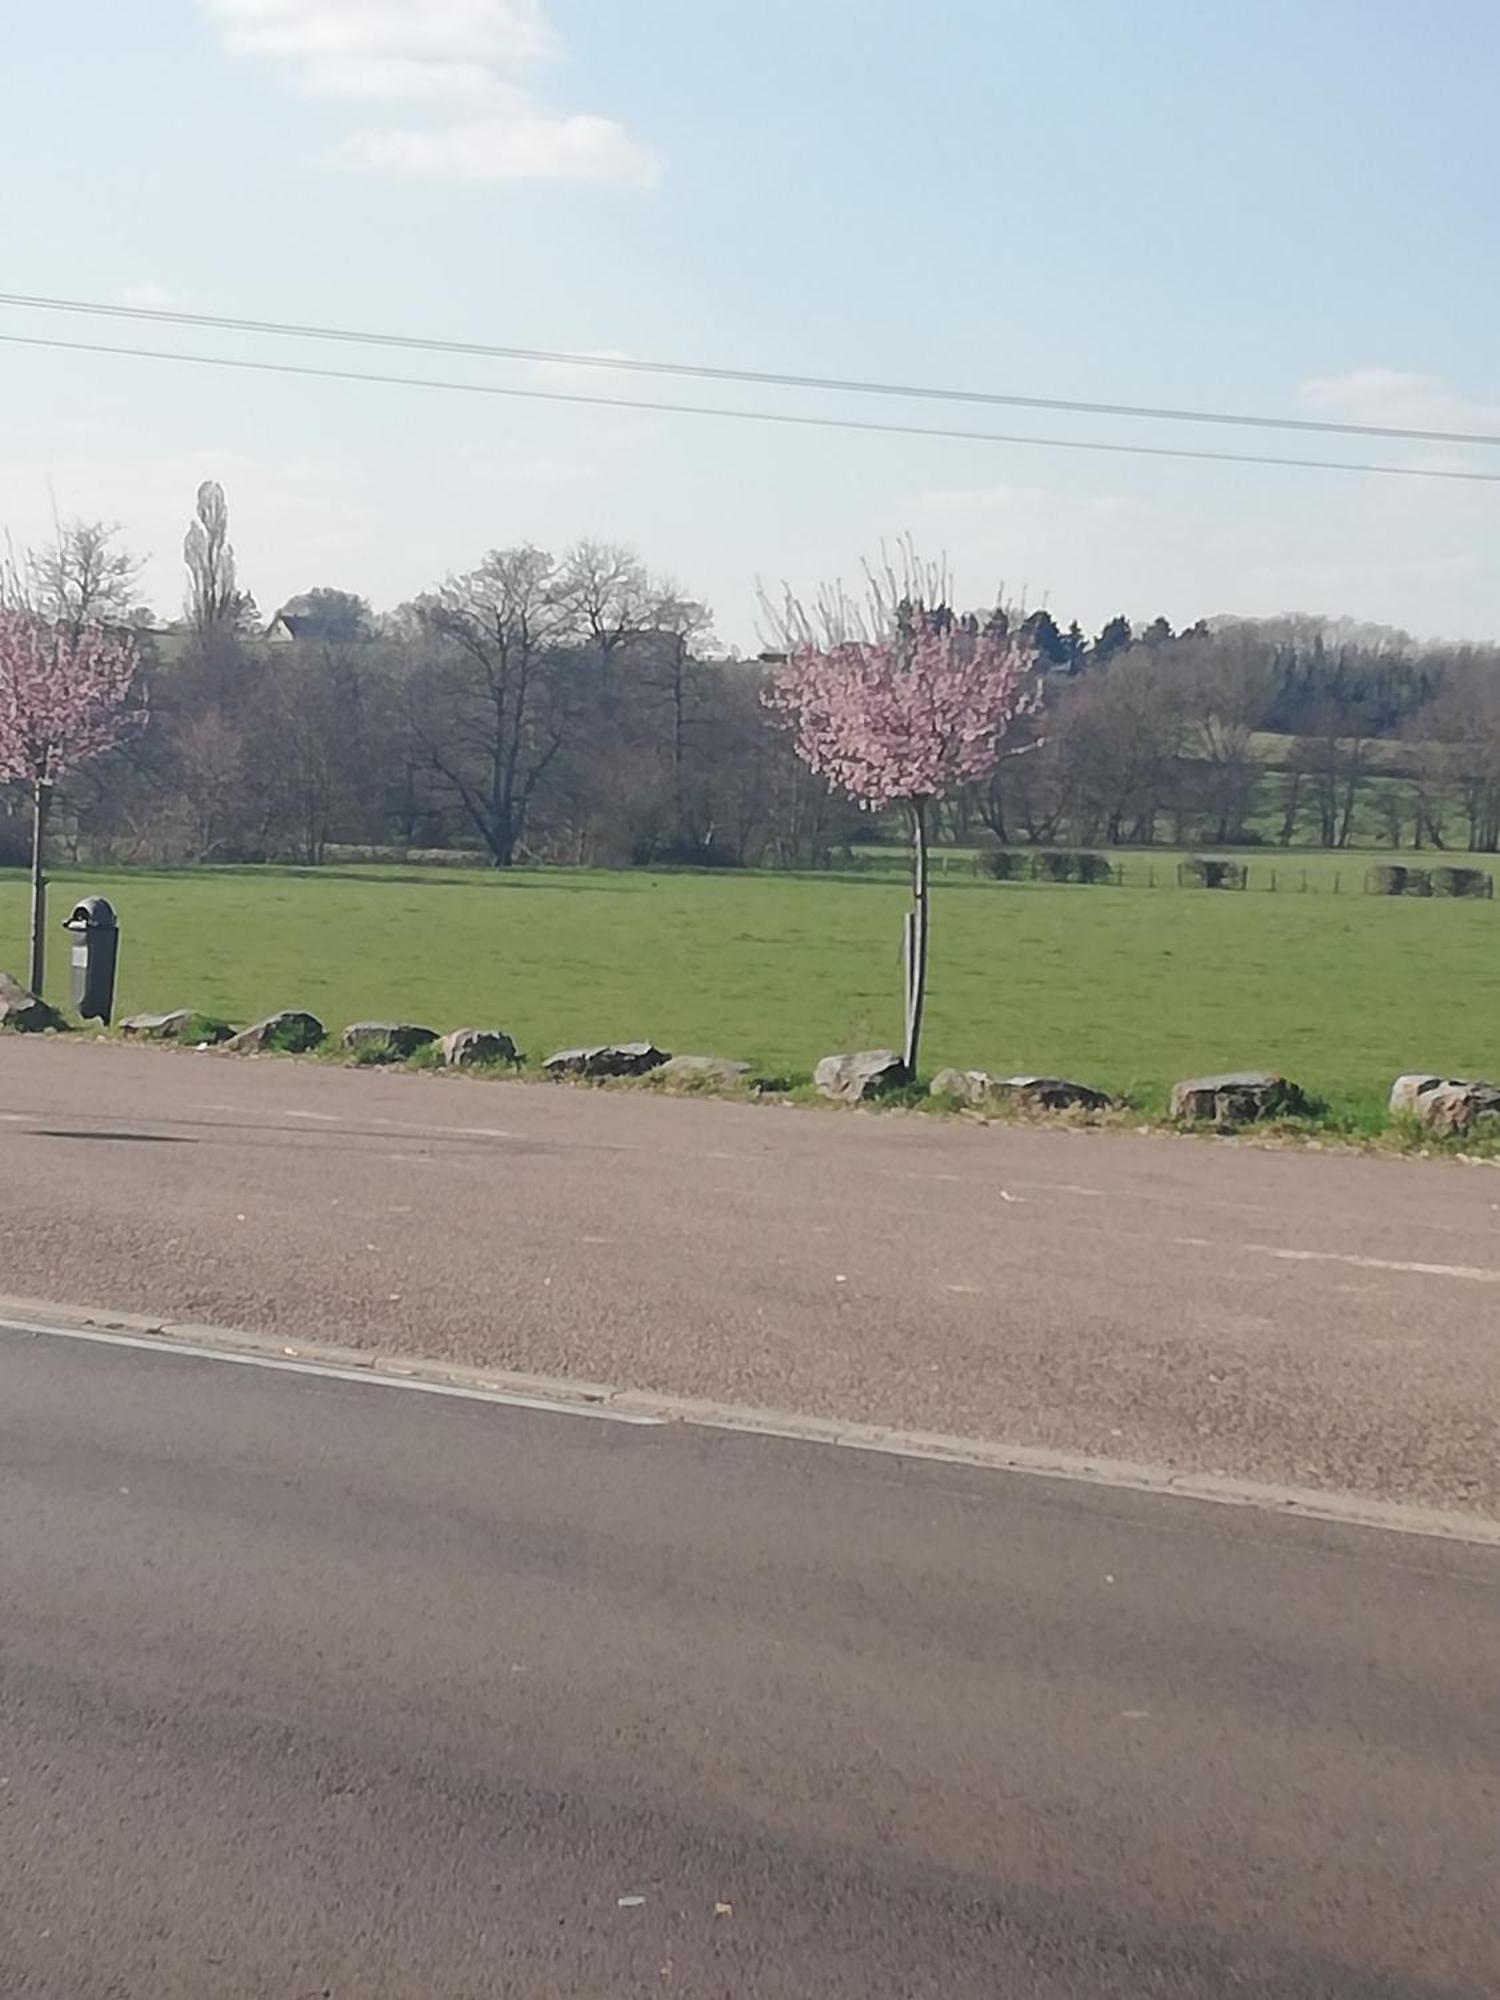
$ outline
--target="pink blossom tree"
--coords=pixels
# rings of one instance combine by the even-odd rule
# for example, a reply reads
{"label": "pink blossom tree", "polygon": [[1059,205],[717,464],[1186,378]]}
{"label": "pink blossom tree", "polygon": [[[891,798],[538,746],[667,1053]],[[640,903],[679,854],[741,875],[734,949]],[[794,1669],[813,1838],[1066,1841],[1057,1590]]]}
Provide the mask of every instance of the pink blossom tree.
{"label": "pink blossom tree", "polygon": [[[899,805],[906,809],[913,852],[913,908],[905,920],[905,1030],[903,1060],[908,1076],[915,1079],[926,993],[929,926],[929,845],[934,807],[957,787],[984,777],[994,768],[1018,719],[1034,706],[1032,650],[997,621],[986,627],[954,616],[946,604],[946,576],[932,569],[917,575],[907,550],[907,583],[901,588],[890,570],[871,578],[871,612],[858,636],[849,636],[850,610],[841,593],[824,594],[813,620],[789,597],[776,617],[790,647],[773,670],[766,700],[806,765],[873,812]],[[912,594],[913,577],[926,595]]]}
{"label": "pink blossom tree", "polygon": [[31,925],[29,982],[32,992],[41,995],[45,966],[45,884],[43,846],[53,787],[61,778],[117,746],[144,720],[144,701],[134,700],[139,659],[131,637],[93,625],[74,631],[48,621],[26,606],[0,606],[0,781],[26,782],[32,801]]}

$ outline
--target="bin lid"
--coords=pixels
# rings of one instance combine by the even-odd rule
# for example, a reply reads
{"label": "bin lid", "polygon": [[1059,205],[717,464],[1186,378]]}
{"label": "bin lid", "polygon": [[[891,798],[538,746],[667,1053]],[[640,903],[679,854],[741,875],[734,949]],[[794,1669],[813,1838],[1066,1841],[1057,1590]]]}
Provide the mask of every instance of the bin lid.
{"label": "bin lid", "polygon": [[116,912],[109,900],[101,896],[86,896],[77,902],[63,927],[72,930],[97,929],[118,929]]}

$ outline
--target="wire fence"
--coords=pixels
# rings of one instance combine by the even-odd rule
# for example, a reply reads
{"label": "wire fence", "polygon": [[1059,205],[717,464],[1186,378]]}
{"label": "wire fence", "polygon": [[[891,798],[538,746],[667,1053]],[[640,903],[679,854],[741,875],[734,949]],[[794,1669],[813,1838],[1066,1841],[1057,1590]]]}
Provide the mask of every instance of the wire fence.
{"label": "wire fence", "polygon": [[[1495,876],[1489,867],[1443,863],[1428,866],[1385,862],[1368,863],[1355,856],[1343,865],[1305,864],[1292,860],[1178,854],[1113,856],[1096,850],[1035,850],[990,850],[973,853],[933,853],[930,866],[938,878],[969,877],[1004,883],[1032,883],[1141,889],[1201,890],[1213,893],[1354,894],[1441,899],[1494,900]],[[852,855],[847,863],[859,872],[905,875],[910,862],[898,852]]]}

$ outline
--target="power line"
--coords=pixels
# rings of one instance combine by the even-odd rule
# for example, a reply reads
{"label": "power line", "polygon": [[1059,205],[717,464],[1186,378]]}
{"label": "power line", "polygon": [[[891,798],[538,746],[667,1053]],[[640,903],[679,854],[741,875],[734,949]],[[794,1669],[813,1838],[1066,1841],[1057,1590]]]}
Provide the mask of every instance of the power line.
{"label": "power line", "polygon": [[0,306],[237,332],[525,362],[542,363],[761,386],[1021,408],[1089,415],[1472,446],[1500,446],[1500,432],[1473,432],[1187,408],[1127,404],[817,376],[576,353],[521,346],[488,344],[193,313],[167,308],[122,305],[0,293]]}
{"label": "power line", "polygon": [[755,410],[520,388],[514,386],[324,368],[310,365],[92,343],[0,333],[0,343],[16,347],[140,359],[303,378],[440,391],[528,401],[895,436],[966,441],[1134,456],[1481,483],[1500,484],[1500,473],[1240,453],[1196,448],[1009,434],[763,410]]}

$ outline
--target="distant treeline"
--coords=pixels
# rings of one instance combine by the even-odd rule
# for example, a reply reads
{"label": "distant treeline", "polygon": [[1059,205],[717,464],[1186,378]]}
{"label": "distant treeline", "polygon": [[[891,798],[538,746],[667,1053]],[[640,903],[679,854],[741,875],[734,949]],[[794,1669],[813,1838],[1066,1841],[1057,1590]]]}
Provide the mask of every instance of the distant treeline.
{"label": "distant treeline", "polygon": [[[206,486],[189,537],[187,615],[159,629],[135,602],[138,566],[104,525],[74,522],[10,576],[39,612],[58,621],[127,624],[139,633],[151,721],[124,749],[71,781],[51,816],[59,857],[142,862],[323,861],[331,847],[393,851],[478,849],[500,867],[519,862],[822,866],[880,830],[804,770],[762,708],[763,662],[722,657],[705,607],[619,546],[581,543],[558,558],[528,545],[502,550],[378,618],[361,598],[333,588],[308,591],[266,621],[238,585],[222,493]],[[1161,618],[1139,631],[1115,617],[1092,637],[1044,612],[999,608],[978,616],[1024,629],[1036,652],[1045,695],[1017,755],[946,809],[945,835],[954,842],[1048,847],[1365,844],[1494,852],[1500,845],[1500,647],[1421,645],[1399,631],[1311,617],[1202,621],[1179,633]],[[26,835],[18,804],[0,797],[0,865],[24,861]]]}

